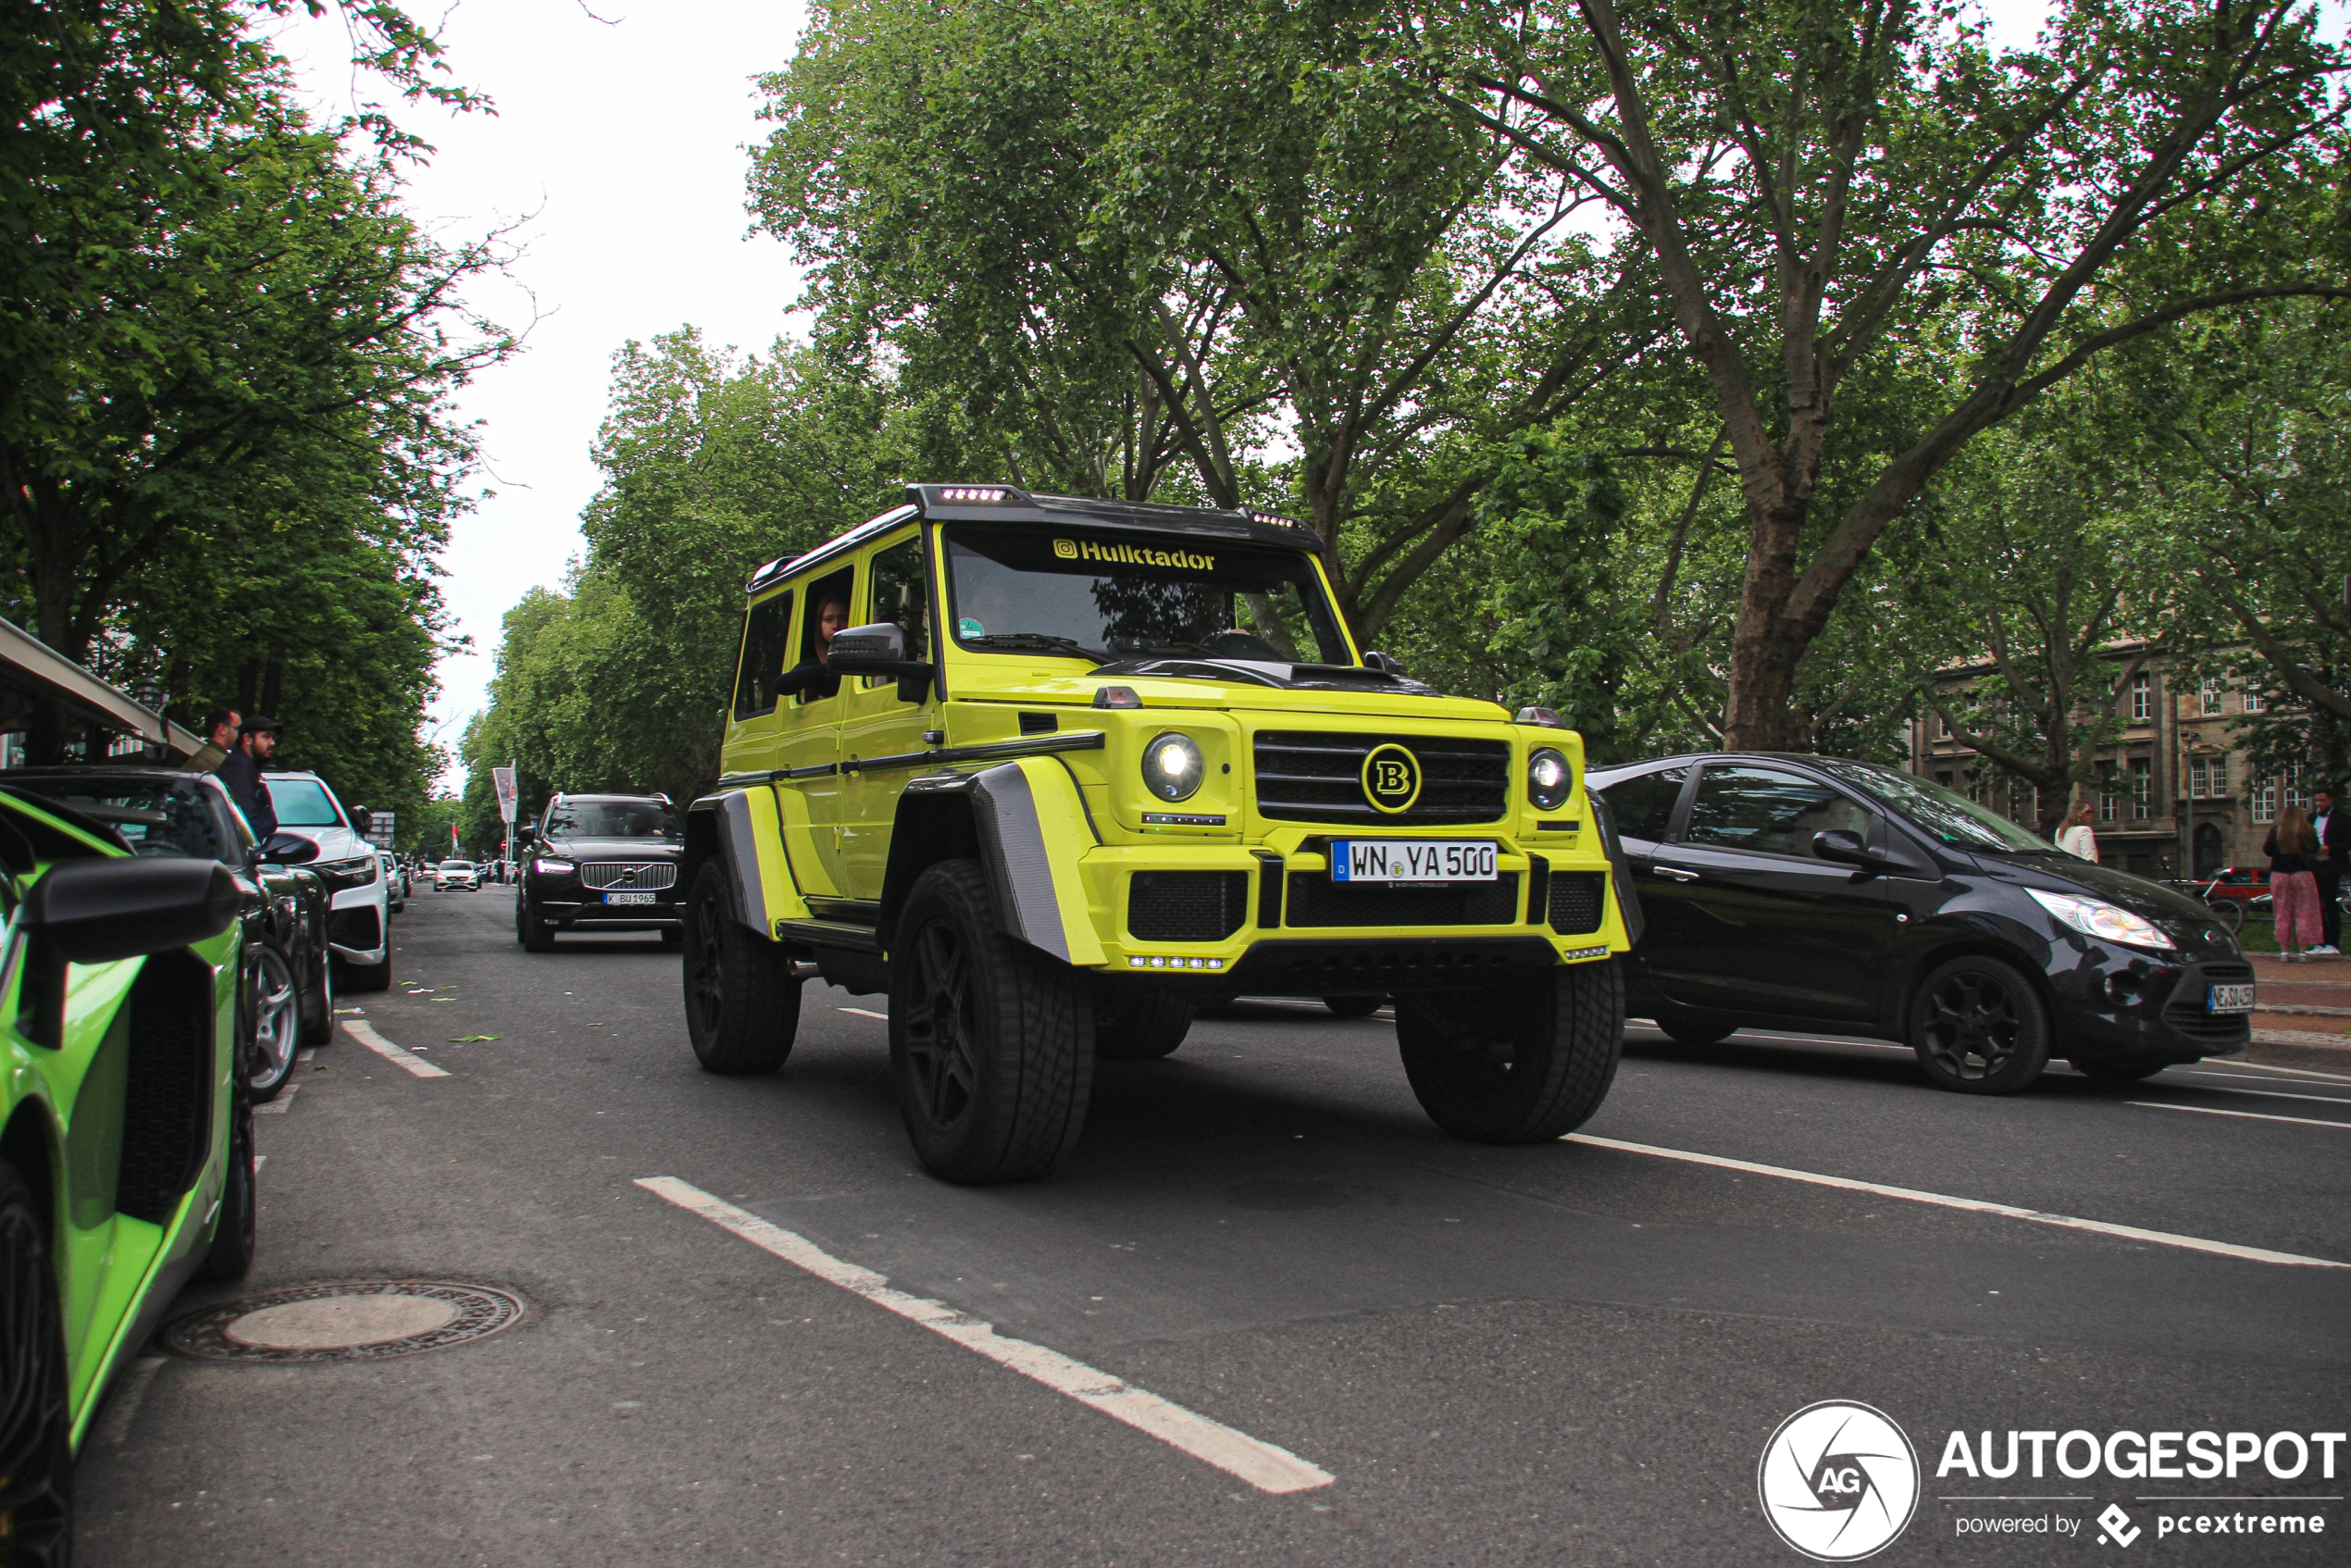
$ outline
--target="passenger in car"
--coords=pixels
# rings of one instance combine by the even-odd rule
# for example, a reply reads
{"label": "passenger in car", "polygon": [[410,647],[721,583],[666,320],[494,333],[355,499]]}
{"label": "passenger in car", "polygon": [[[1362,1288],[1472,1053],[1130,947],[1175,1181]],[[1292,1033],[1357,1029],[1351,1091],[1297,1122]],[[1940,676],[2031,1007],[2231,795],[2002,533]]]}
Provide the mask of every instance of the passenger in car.
{"label": "passenger in car", "polygon": [[770,693],[778,699],[787,694],[804,693],[811,699],[828,698],[838,694],[840,678],[830,671],[827,664],[833,637],[845,626],[848,616],[848,605],[839,601],[830,601],[821,605],[815,631],[813,656],[773,678]]}

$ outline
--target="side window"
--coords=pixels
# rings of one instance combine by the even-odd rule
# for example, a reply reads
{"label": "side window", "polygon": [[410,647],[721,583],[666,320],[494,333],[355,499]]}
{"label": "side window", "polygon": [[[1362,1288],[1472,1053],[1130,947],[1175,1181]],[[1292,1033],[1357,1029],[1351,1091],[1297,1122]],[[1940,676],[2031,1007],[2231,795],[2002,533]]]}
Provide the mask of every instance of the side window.
{"label": "side window", "polygon": [[1620,779],[1602,791],[1620,837],[1655,842],[1666,837],[1673,811],[1689,774],[1685,765]]}
{"label": "side window", "polygon": [[[929,599],[923,542],[919,533],[877,553],[871,563],[872,609],[870,623],[893,623],[902,628],[909,659],[927,659],[930,650]],[[867,677],[864,684],[868,688],[896,682],[897,676]]]}
{"label": "side window", "polygon": [[793,594],[787,591],[752,604],[747,612],[740,650],[733,716],[740,721],[774,711],[776,701],[770,681],[786,667]]}
{"label": "side window", "polygon": [[1775,770],[1751,766],[1714,766],[1707,768],[1699,782],[1683,839],[1684,843],[1810,858],[1814,833],[1843,828],[1867,837],[1871,822],[1865,810],[1827,786]]}
{"label": "side window", "polygon": [[[852,624],[850,617],[855,580],[854,567],[846,567],[811,584],[807,590],[800,650],[800,665],[812,666],[820,663],[828,647],[832,635]],[[795,699],[802,703],[832,697],[839,692],[839,678],[827,676],[805,682],[798,691]]]}

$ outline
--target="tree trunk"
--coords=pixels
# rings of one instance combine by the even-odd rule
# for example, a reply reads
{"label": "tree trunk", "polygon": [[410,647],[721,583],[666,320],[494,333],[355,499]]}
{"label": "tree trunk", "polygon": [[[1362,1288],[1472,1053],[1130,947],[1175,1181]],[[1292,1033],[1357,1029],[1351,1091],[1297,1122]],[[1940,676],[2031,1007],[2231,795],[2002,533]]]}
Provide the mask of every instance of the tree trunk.
{"label": "tree trunk", "polygon": [[1801,503],[1773,507],[1751,504],[1750,543],[1735,639],[1723,730],[1723,750],[1789,750],[1797,748],[1798,721],[1792,702],[1796,675],[1811,641],[1787,612],[1797,581],[1797,550],[1806,509]]}

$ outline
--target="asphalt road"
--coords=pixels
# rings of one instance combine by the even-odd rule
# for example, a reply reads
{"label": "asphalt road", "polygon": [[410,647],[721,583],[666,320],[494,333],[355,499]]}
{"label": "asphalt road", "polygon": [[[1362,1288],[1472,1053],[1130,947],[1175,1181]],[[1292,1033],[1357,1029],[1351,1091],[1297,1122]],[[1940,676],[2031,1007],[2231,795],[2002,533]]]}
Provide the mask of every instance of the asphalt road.
{"label": "asphalt road", "polygon": [[[574,940],[535,957],[513,943],[509,890],[417,895],[396,924],[398,989],[360,1001],[371,1030],[445,1070],[421,1078],[345,1033],[304,1066],[287,1110],[260,1118],[262,1255],[240,1288],[190,1292],[183,1310],[286,1284],[400,1277],[497,1284],[528,1300],[529,1320],[501,1337],[401,1360],[285,1366],[205,1363],[151,1353],[118,1387],[79,1470],[82,1561],[105,1568],[297,1564],[1794,1563],[1758,1504],[1758,1457],[1782,1420],[1815,1400],[1861,1400],[1899,1423],[1923,1463],[1917,1513],[1880,1562],[2343,1562],[2351,1482],[2338,1478],[1983,1480],[1935,1472],[1952,1430],[2341,1432],[2351,1413],[2351,1271],[2283,1259],[2351,1262],[2351,1078],[2229,1064],[2109,1089],[2062,1072],[2006,1101],[1939,1093],[1896,1050],[1754,1037],[1698,1053],[1636,1027],[1612,1095],[1585,1133],[1664,1153],[1574,1141],[1499,1151],[1446,1139],[1412,1101],[1385,1020],[1341,1022],[1311,1004],[1237,1003],[1163,1063],[1102,1065],[1082,1148],[1051,1182],[960,1190],[920,1174],[896,1121],[879,1000],[807,986],[798,1048],[780,1076],[726,1080],[698,1071],[679,1022],[678,959],[648,939]],[[2326,1535],[2157,1538],[2159,1514],[2209,1508],[2322,1516]],[[1330,1483],[1269,1491],[1242,1476],[1267,1444]],[[2103,1546],[2095,1516],[2111,1501],[2131,1513],[2134,1551]],[[2045,1519],[2051,1534],[1962,1535],[1965,1519]],[[2041,1219],[1925,1201],[1922,1194],[2015,1208]]]}

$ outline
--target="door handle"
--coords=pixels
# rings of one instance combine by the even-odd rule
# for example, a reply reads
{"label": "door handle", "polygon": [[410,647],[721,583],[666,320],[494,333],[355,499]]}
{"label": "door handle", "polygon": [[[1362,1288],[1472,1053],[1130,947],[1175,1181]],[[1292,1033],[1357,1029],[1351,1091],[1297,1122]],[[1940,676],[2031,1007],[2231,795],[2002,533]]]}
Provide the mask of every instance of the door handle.
{"label": "door handle", "polygon": [[1652,874],[1656,877],[1682,883],[1690,883],[1700,879],[1698,873],[1668,866],[1657,866],[1652,868]]}

